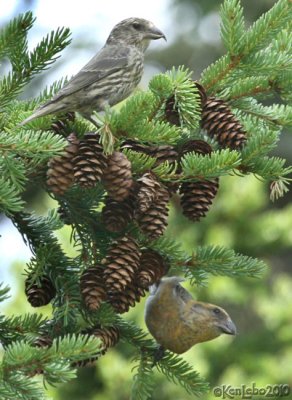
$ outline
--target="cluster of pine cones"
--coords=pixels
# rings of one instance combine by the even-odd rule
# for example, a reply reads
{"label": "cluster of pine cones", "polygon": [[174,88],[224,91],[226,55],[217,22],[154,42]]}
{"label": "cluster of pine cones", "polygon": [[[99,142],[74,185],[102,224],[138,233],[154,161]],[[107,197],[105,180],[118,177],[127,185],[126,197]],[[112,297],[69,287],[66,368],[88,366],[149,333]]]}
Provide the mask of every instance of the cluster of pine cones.
{"label": "cluster of pine cones", "polygon": [[[166,162],[177,166],[176,176],[180,177],[182,157],[191,151],[208,158],[213,148],[204,140],[190,140],[177,148],[170,145],[151,145],[128,139],[121,143],[120,148],[108,156],[104,154],[99,135],[90,131],[79,141],[73,133],[68,136],[68,145],[63,154],[50,160],[47,175],[47,184],[50,191],[61,197],[74,183],[84,188],[92,188],[100,181],[107,193],[102,211],[102,221],[107,230],[114,233],[120,233],[120,237],[112,243],[104,260],[98,265],[93,266],[83,272],[80,282],[80,290],[84,304],[90,310],[94,311],[98,309],[102,301],[108,301],[119,314],[125,312],[145,295],[145,291],[168,272],[169,262],[157,252],[150,248],[140,249],[135,239],[125,232],[129,223],[135,223],[143,234],[151,240],[155,239],[163,235],[167,225],[169,199],[173,193],[179,193],[183,214],[192,221],[197,221],[206,215],[218,190],[218,178],[209,180],[201,179],[186,181],[162,182],[151,169],[139,176],[132,176],[131,164],[123,151],[130,150],[150,156],[155,159],[154,167]],[[213,137],[222,148],[241,149],[246,140],[245,131],[226,103],[213,97],[207,97],[204,89],[200,84],[196,83],[201,98],[202,112],[201,126],[209,136]],[[49,278],[43,277],[43,285],[38,286],[27,283],[26,293],[31,304],[35,306],[47,304],[56,294]],[[171,124],[180,125],[180,116],[173,96],[166,101],[165,118]]]}
{"label": "cluster of pine cones", "polygon": [[[91,188],[101,181],[107,193],[102,214],[104,225],[111,232],[122,232],[131,221],[135,221],[143,233],[151,239],[155,239],[162,235],[167,225],[168,203],[172,194],[178,190],[184,215],[193,221],[197,221],[207,213],[218,190],[218,179],[208,180],[197,180],[193,182],[161,182],[150,169],[141,176],[133,178],[130,163],[123,151],[127,149],[153,157],[155,161],[154,168],[167,160],[170,164],[177,162],[178,167],[177,173],[181,171],[180,162],[181,158],[188,152],[194,152],[208,157],[213,150],[207,142],[200,140],[190,140],[178,148],[168,145],[156,145],[144,144],[134,140],[125,140],[121,145],[119,150],[106,157],[104,154],[99,135],[93,132],[89,132],[79,141],[73,133],[68,136],[68,144],[63,155],[51,159],[47,175],[47,184],[51,192],[62,196],[73,183],[85,188]],[[202,106],[202,115],[201,126],[210,136],[216,139],[221,147],[241,150],[246,140],[245,131],[226,103],[219,99],[207,97],[202,86],[196,83],[200,94]],[[173,97],[166,102],[165,115],[166,120],[173,124],[180,125],[179,116]]]}
{"label": "cluster of pine cones", "polygon": [[94,311],[98,309],[102,301],[108,301],[117,313],[125,313],[139,301],[141,297],[145,296],[149,286],[160,280],[167,272],[169,268],[169,263],[157,251],[150,249],[140,249],[137,243],[133,237],[129,235],[125,235],[113,242],[110,247],[107,255],[100,265],[96,265],[85,270],[82,275],[80,281],[80,289],[84,304],[89,310]]}

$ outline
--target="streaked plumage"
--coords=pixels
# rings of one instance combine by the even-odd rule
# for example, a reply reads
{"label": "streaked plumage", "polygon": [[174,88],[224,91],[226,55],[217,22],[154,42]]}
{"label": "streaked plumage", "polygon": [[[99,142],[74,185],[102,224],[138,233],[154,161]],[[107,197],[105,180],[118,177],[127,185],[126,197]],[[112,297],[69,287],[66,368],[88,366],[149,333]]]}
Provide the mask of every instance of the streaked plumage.
{"label": "streaked plumage", "polygon": [[106,106],[112,106],[123,100],[130,95],[140,81],[143,73],[144,59],[144,53],[149,45],[150,41],[161,38],[165,38],[164,34],[154,26],[151,22],[144,19],[136,18],[129,18],[122,21],[115,26],[111,32],[104,46],[71,80],[49,101],[40,107],[29,117],[20,124],[23,125],[41,116],[72,111],[78,111],[86,118],[94,122],[91,117],[93,111],[99,111],[104,110]]}

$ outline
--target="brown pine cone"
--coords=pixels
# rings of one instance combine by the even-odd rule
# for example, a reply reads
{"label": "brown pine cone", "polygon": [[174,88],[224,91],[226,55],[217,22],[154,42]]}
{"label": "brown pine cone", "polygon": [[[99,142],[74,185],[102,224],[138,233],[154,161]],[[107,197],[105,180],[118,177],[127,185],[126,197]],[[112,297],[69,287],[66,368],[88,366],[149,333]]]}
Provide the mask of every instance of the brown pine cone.
{"label": "brown pine cone", "polygon": [[152,146],[149,155],[154,158],[156,158],[156,162],[155,162],[154,166],[157,166],[167,161],[171,164],[178,160],[178,154],[176,150],[173,146],[169,145],[160,145],[156,146]]}
{"label": "brown pine cone", "polygon": [[132,174],[131,167],[131,163],[123,153],[119,152],[115,152],[109,157],[107,167],[104,172],[103,179],[103,184],[108,193],[109,197],[110,197],[117,201],[122,201],[128,197],[133,184]]}
{"label": "brown pine cone", "polygon": [[[189,219],[193,221],[199,221],[201,217],[204,217],[209,209],[218,190],[219,184],[218,178],[211,180],[203,180],[195,182],[183,182],[180,188],[181,200],[181,205],[183,210],[183,214]],[[213,148],[208,143],[202,140],[190,140],[181,147],[180,156],[181,157],[190,152],[207,156],[211,154]]]}
{"label": "brown pine cone", "polygon": [[96,327],[91,330],[91,335],[93,335],[96,337],[100,338],[102,342],[101,350],[101,354],[104,354],[107,350],[108,348],[113,347],[117,344],[120,338],[120,333],[118,328],[114,326],[109,326],[107,327]]}
{"label": "brown pine cone", "polygon": [[203,107],[201,125],[211,137],[214,137],[222,147],[226,148],[235,149],[237,150],[242,148],[246,141],[246,133],[238,119],[233,113],[227,103],[214,97],[208,97]]}
{"label": "brown pine cone", "polygon": [[145,289],[141,287],[134,281],[125,287],[123,291],[119,292],[109,293],[110,302],[116,312],[121,314],[126,312],[138,302],[140,301],[141,297],[144,297],[146,293]]}
{"label": "brown pine cone", "polygon": [[94,367],[96,363],[97,359],[98,361],[99,356],[95,356],[95,357],[88,358],[86,359],[71,363],[71,366],[74,368]]}
{"label": "brown pine cone", "polygon": [[87,132],[84,136],[79,145],[78,153],[73,160],[74,164],[74,178],[76,183],[83,187],[88,188],[94,187],[96,183],[100,182],[102,175],[106,167],[106,157],[103,152],[103,148],[99,141],[100,141],[100,136],[94,132]]}
{"label": "brown pine cone", "polygon": [[70,225],[72,222],[72,221],[69,209],[67,208],[66,204],[62,204],[58,207],[57,211],[61,220],[64,224]]}
{"label": "brown pine cone", "polygon": [[60,116],[53,121],[51,125],[51,129],[56,133],[61,134],[66,134],[70,128],[68,125],[68,121],[70,121],[74,122],[75,118],[75,113],[73,112],[69,112],[65,114]]}
{"label": "brown pine cone", "polygon": [[91,267],[84,271],[81,276],[80,281],[80,290],[82,298],[86,307],[91,311],[96,311],[100,306],[103,301],[106,301],[107,297],[106,293],[105,284],[103,276],[104,268],[99,265]]}
{"label": "brown pine cone", "polygon": [[36,283],[31,283],[31,279],[32,278],[28,277],[25,282],[25,293],[30,304],[34,307],[38,307],[43,306],[49,304],[51,300],[56,296],[56,290],[50,278],[44,275],[40,280],[39,285]]}
{"label": "brown pine cone", "polygon": [[123,291],[127,285],[131,283],[135,274],[139,267],[140,257],[141,253],[135,239],[128,235],[115,241],[111,246],[103,263],[105,266],[104,273],[104,277],[106,284],[107,292],[114,293]]}
{"label": "brown pine cone", "polygon": [[184,143],[180,150],[179,156],[182,157],[186,154],[190,152],[194,152],[197,154],[207,155],[211,153],[212,152],[212,148],[206,141],[202,140],[195,140],[191,139]]}
{"label": "brown pine cone", "polygon": [[201,100],[201,106],[203,107],[207,99],[207,95],[205,89],[199,82],[195,81],[194,82],[198,90],[199,95]]}
{"label": "brown pine cone", "polygon": [[71,133],[67,139],[69,143],[65,149],[63,155],[54,157],[48,162],[47,181],[47,185],[52,192],[58,195],[63,195],[68,188],[73,184],[73,159],[76,154],[78,150],[78,140],[75,134]]}
{"label": "brown pine cone", "polygon": [[211,154],[212,150],[212,148],[206,141],[202,140],[197,140],[191,139],[184,143],[180,149],[179,154],[179,159],[178,172],[182,172],[181,160],[183,156],[190,152],[193,152],[197,154],[206,155]]}
{"label": "brown pine cone", "polygon": [[40,336],[35,339],[33,345],[37,347],[51,347],[53,340],[51,336],[45,335],[47,336]]}
{"label": "brown pine cone", "polygon": [[138,213],[136,217],[139,226],[142,232],[152,240],[157,238],[163,234],[167,226],[168,212],[168,204],[170,197],[169,191],[162,185],[157,194],[156,199],[148,209],[146,213]]}
{"label": "brown pine cone", "polygon": [[161,187],[161,185],[154,173],[150,171],[148,171],[141,176],[137,181],[137,185],[138,189],[137,194],[137,208],[138,212],[143,213],[147,212],[147,211],[156,199],[157,198],[157,194]]}
{"label": "brown pine cone", "polygon": [[198,221],[205,216],[209,209],[218,190],[219,186],[219,180],[220,179],[216,178],[211,180],[205,180],[194,182],[185,182],[181,185],[180,189],[181,199],[181,204],[183,213],[186,217],[192,221]]}
{"label": "brown pine cone", "polygon": [[[155,161],[154,167],[155,167],[167,161],[171,164],[174,164],[177,160],[178,162],[178,154],[176,150],[173,146],[169,145],[161,145],[157,146],[153,146],[151,147],[151,151],[149,154],[151,157],[156,158],[156,163]],[[178,190],[179,186],[179,183],[170,181],[168,182],[164,181],[164,186],[168,189],[170,194],[174,193]]]}
{"label": "brown pine cone", "polygon": [[100,352],[97,356],[93,357],[73,363],[72,362],[72,366],[77,367],[89,367],[94,365],[99,357],[99,356],[104,355],[109,348],[115,346],[119,340],[120,334],[118,328],[114,326],[107,327],[96,327],[88,329],[82,332],[83,334],[87,334],[95,336],[101,339],[102,345],[101,343]]}
{"label": "brown pine cone", "polygon": [[125,200],[121,201],[117,201],[109,197],[106,197],[104,206],[102,210],[102,220],[104,224],[106,229],[111,232],[120,232],[125,229],[132,220],[133,220],[135,212],[135,206],[136,200],[135,196],[132,192]]}
{"label": "brown pine cone", "polygon": [[180,126],[180,117],[178,108],[175,101],[175,96],[173,95],[167,99],[165,106],[165,117],[167,122],[173,125]]}
{"label": "brown pine cone", "polygon": [[140,266],[138,271],[136,277],[137,284],[143,288],[147,289],[151,285],[157,282],[166,274],[169,269],[169,264],[157,251],[149,249],[145,249],[141,251]]}
{"label": "brown pine cone", "polygon": [[151,151],[151,147],[148,145],[141,143],[140,142],[133,139],[127,139],[122,143],[120,147],[121,151],[123,150],[127,150],[128,149],[136,152],[143,153],[149,155],[150,151]]}

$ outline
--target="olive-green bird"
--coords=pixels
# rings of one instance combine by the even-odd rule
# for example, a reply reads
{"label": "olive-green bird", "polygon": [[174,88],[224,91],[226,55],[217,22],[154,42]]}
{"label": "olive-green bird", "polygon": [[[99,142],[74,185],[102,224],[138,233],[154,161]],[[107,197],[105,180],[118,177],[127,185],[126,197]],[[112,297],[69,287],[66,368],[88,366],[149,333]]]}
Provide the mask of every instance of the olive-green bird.
{"label": "olive-green bird", "polygon": [[212,304],[195,301],[189,292],[179,284],[183,279],[176,277],[169,277],[162,279],[158,284],[151,286],[151,291],[146,303],[145,312],[145,322],[151,334],[162,347],[178,354],[184,353],[196,344],[214,339],[224,333],[231,335],[236,335],[236,327],[227,312],[222,308]]}

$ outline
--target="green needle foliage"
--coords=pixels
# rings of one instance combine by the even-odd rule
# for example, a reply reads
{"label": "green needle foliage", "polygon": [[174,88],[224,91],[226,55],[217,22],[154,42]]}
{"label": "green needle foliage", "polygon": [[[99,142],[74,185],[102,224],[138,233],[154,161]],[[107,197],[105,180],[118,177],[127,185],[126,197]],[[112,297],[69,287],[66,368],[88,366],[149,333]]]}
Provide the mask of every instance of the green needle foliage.
{"label": "green needle foliage", "polygon": [[[97,311],[89,312],[82,303],[79,286],[81,273],[90,266],[101,263],[117,235],[106,230],[102,222],[101,212],[106,194],[102,185],[98,184],[93,188],[83,189],[74,184],[66,193],[54,198],[70,213],[71,239],[77,253],[75,257],[67,255],[54,232],[64,226],[56,209],[48,210],[47,215],[37,217],[23,195],[31,183],[47,189],[45,185],[48,161],[53,157],[62,155],[67,142],[66,137],[73,131],[80,140],[86,132],[92,131],[92,125],[78,117],[67,123],[66,134],[62,135],[51,128],[56,116],[48,116],[35,120],[27,126],[20,127],[19,123],[37,107],[62,87],[67,79],[62,79],[43,91],[36,99],[21,101],[16,98],[34,76],[46,69],[59,57],[61,52],[70,42],[68,29],[60,28],[46,36],[32,52],[28,52],[27,34],[34,21],[32,13],[28,12],[16,18],[0,31],[0,58],[9,60],[12,69],[0,82],[0,211],[10,218],[34,253],[25,272],[35,284],[40,284],[44,276],[49,277],[56,291],[52,304],[52,314],[49,319],[37,314],[6,317],[0,314],[0,341],[3,347],[3,358],[0,367],[0,399],[46,399],[45,391],[35,376],[42,374],[45,382],[54,386],[76,377],[75,363],[101,355],[100,342],[97,338],[84,334],[84,330],[100,325],[104,327],[114,326],[119,329],[121,340],[132,346],[136,362],[133,381],[132,399],[150,399],[154,386],[153,374],[157,370],[174,383],[183,386],[188,393],[198,395],[208,391],[208,385],[193,368],[180,357],[169,352],[155,364],[156,343],[141,328],[117,315],[108,303],[103,303]],[[118,111],[108,110],[99,130],[105,154],[110,154],[126,140],[134,140],[145,146],[166,145],[179,149],[189,139],[203,139],[211,143],[214,149],[209,158],[193,152],[182,155],[179,164],[166,161],[158,165],[154,156],[130,148],[122,150],[131,163],[134,180],[151,169],[163,183],[194,182],[222,177],[226,175],[237,175],[240,180],[250,173],[270,183],[272,200],[287,192],[292,168],[285,166],[285,160],[268,155],[277,146],[282,129],[290,125],[292,120],[291,95],[291,39],[289,28],[292,18],[291,1],[280,0],[247,30],[245,26],[243,10],[238,0],[225,0],[221,8],[221,36],[227,53],[203,71],[200,82],[204,87],[208,96],[224,101],[246,131],[247,141],[241,150],[221,149],[201,128],[202,103],[198,87],[191,78],[191,72],[183,67],[153,77],[147,91],[138,91],[125,102]],[[186,254],[174,238],[165,235],[152,241],[130,224],[124,233],[131,233],[141,245],[157,251],[169,260],[171,273],[181,273],[195,285],[206,284],[209,274],[233,277],[258,277],[264,269],[264,262],[215,245],[198,247],[193,254]],[[34,345],[35,339],[48,330],[54,339],[51,346],[39,348]],[[166,119],[166,107],[170,98],[180,123],[172,124]],[[0,286],[0,302],[7,298],[8,288]],[[261,102],[270,98],[269,106]]]}

